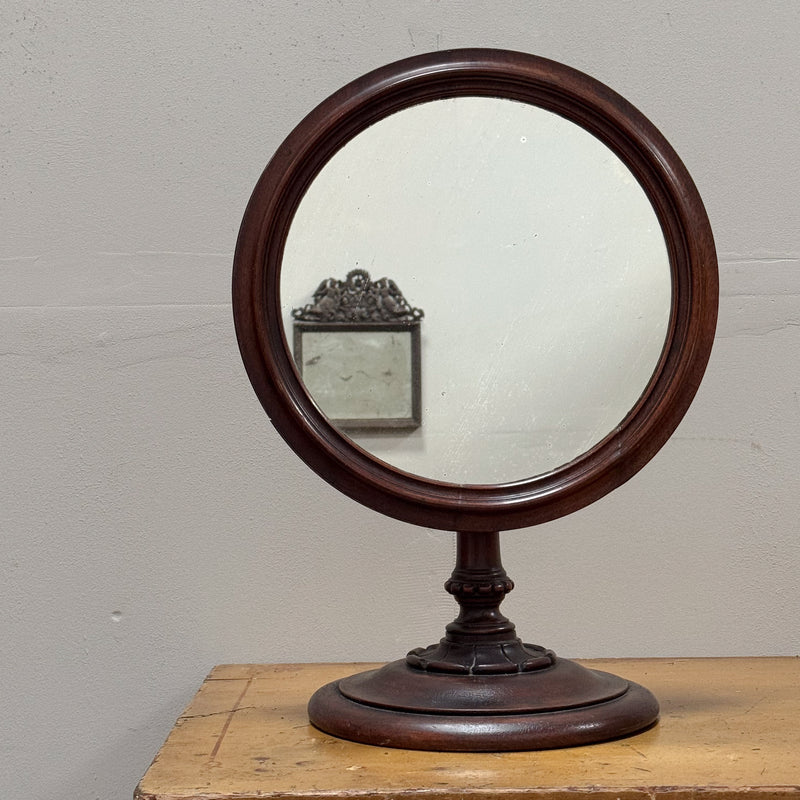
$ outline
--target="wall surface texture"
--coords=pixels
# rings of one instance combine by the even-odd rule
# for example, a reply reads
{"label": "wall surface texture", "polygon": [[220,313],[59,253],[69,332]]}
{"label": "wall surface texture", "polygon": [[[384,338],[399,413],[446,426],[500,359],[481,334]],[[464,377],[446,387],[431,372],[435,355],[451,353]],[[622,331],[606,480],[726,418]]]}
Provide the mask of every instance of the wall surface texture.
{"label": "wall surface texture", "polygon": [[0,7],[0,343],[2,474],[0,485],[0,647],[0,798],[127,798],[186,702],[214,663],[390,659],[438,639],[454,608],[440,586],[451,568],[455,537],[386,519],[340,495],[309,471],[274,432],[246,380],[233,333],[229,286],[233,247],[248,194],[273,151],[301,117],[340,85],[383,63],[425,51],[466,46],[502,47],[536,53],[584,70],[626,96],[663,131],[694,175],[714,227],[721,265],[720,323],[709,369],[694,405],[668,445],[626,486],[568,519],[503,536],[505,562],[518,587],[504,605],[525,637],[567,656],[742,656],[800,654],[800,538],[800,263],[800,5],[794,0],[652,0],[599,2],[460,0],[244,2],[5,0]]}

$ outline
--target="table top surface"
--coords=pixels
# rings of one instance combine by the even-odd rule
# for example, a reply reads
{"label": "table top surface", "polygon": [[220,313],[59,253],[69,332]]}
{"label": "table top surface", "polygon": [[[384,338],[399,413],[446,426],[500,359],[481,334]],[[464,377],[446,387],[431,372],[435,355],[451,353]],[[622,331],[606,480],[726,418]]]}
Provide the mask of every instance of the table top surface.
{"label": "table top surface", "polygon": [[424,795],[425,800],[473,800],[506,796],[511,800],[592,796],[592,800],[696,800],[697,793],[714,794],[714,800],[740,800],[744,791],[765,798],[800,798],[800,658],[744,658],[736,659],[655,659],[582,661],[586,666],[612,672],[648,687],[662,705],[660,723],[646,732],[621,740],[560,750],[500,753],[447,753],[388,749],[339,740],[314,729],[307,720],[306,704],[311,694],[323,684],[376,665],[332,664],[226,665],[215,667],[178,721],[137,790],[138,800],[247,800],[251,798],[360,798],[399,798]]}

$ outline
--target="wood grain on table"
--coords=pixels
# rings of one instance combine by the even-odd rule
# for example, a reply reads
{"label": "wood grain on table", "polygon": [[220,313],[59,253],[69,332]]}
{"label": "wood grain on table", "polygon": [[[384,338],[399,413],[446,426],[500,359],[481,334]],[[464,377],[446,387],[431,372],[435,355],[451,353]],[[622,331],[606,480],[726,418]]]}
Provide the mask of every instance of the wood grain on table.
{"label": "wood grain on table", "polygon": [[581,661],[587,666],[616,673],[648,687],[661,703],[661,721],[648,731],[622,740],[560,750],[500,753],[446,753],[390,749],[348,742],[323,734],[308,724],[305,706],[311,694],[324,683],[377,665],[341,664],[223,665],[214,668],[175,726],[135,793],[138,800],[248,800],[252,798],[356,798],[368,800],[420,797],[431,800],[507,798],[511,800],[561,799],[590,796],[595,800],[675,800],[713,796],[714,800],[741,800],[745,793],[761,798],[800,798],[800,658],[738,658],[734,659],[657,659]]}

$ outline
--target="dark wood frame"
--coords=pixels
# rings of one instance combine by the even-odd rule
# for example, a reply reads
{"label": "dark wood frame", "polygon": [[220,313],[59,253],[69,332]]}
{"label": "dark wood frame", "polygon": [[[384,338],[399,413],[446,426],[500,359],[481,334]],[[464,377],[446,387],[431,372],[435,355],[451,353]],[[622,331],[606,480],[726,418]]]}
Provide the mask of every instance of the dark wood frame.
{"label": "dark wood frame", "polygon": [[410,397],[411,413],[410,417],[384,418],[363,418],[331,419],[340,430],[414,430],[421,425],[421,335],[419,322],[359,322],[355,323],[294,321],[293,353],[299,376],[302,380],[303,367],[302,352],[302,335],[306,332],[325,332],[336,333],[359,332],[397,332],[410,335],[411,375]]}
{"label": "dark wood frame", "polygon": [[[408,522],[446,530],[485,532],[535,525],[578,510],[622,484],[650,460],[675,429],[696,393],[710,353],[716,321],[718,284],[714,243],[704,206],[686,168],[658,130],[626,100],[601,83],[569,67],[536,56],[499,50],[468,49],[420,55],[376,70],[350,83],[318,106],[290,134],[263,172],[246,209],[236,248],[233,283],[234,320],[242,356],[253,387],[281,436],[314,471],[342,492],[373,509]],[[283,325],[280,298],[281,263],[287,235],[295,212],[308,186],[333,154],[358,133],[384,117],[420,102],[465,95],[503,97],[542,106],[580,125],[611,148],[636,176],[654,207],[664,233],[673,281],[672,309],[665,347],[650,383],[619,427],[584,455],[546,474],[499,485],[458,485],[439,482],[403,472],[371,456],[337,431],[317,408],[299,380]]]}

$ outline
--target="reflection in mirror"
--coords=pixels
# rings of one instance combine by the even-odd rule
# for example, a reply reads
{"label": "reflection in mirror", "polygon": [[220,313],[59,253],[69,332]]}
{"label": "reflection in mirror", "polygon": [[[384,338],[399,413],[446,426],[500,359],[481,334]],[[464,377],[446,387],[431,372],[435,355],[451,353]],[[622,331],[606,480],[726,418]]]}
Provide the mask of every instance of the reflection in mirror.
{"label": "reflection in mirror", "polygon": [[576,124],[542,108],[506,99],[464,96],[418,104],[384,118],[349,141],[326,164],[306,191],[286,240],[281,276],[281,303],[286,331],[292,330],[291,310],[307,303],[309,288],[336,271],[362,269],[389,275],[427,312],[421,343],[423,364],[422,425],[412,432],[348,431],[349,437],[374,456],[409,473],[452,483],[491,484],[520,480],[547,472],[579,457],[614,431],[635,405],[658,366],[669,324],[672,286],[669,260],[658,218],[635,176],[607,146]]}
{"label": "reflection in mirror", "polygon": [[314,293],[312,302],[291,312],[294,322],[294,358],[304,385],[324,414],[340,429],[396,430],[417,428],[421,422],[420,321],[424,315],[421,309],[411,307],[394,281],[386,277],[373,281],[366,270],[351,270],[343,281],[327,277]]}

